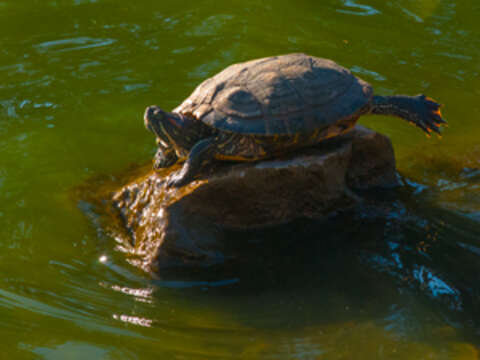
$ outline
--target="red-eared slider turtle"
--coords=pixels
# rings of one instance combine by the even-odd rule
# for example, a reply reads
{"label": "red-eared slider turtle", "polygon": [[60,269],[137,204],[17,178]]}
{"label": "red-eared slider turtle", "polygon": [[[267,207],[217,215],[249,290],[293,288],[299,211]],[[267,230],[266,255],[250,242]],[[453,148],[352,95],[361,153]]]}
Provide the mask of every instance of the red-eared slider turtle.
{"label": "red-eared slider turtle", "polygon": [[201,83],[183,103],[171,112],[166,112],[153,105],[146,109],[144,118],[146,127],[156,135],[159,148],[155,157],[154,168],[166,168],[181,159],[186,159],[182,169],[168,180],[168,186],[181,186],[191,182],[202,167],[213,160],[252,161],[273,157],[291,150],[311,145],[346,132],[352,128],[361,115],[369,114],[390,115],[396,116],[414,124],[428,134],[432,131],[439,133],[439,127],[445,123],[440,114],[440,105],[424,95],[412,96],[374,96],[372,86],[355,76],[348,70],[329,60],[301,54],[290,54],[254,60],[229,66],[225,70]]}

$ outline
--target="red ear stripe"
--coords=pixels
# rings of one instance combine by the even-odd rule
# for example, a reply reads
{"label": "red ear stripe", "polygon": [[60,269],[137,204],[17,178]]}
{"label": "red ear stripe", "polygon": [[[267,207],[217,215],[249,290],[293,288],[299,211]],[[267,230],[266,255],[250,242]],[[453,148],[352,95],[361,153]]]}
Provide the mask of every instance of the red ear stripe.
{"label": "red ear stripe", "polygon": [[173,125],[178,128],[181,128],[181,123],[180,125],[178,121],[175,120],[178,120],[173,117],[167,115],[167,117],[166,115],[168,121]]}

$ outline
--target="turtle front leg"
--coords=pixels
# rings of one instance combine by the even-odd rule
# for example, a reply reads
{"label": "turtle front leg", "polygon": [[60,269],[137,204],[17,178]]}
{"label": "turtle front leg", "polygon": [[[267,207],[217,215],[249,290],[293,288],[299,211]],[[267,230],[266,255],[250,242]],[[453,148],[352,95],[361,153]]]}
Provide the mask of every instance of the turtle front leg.
{"label": "turtle front leg", "polygon": [[171,175],[167,182],[167,187],[180,187],[186,185],[191,182],[201,169],[205,165],[214,160],[214,154],[216,147],[216,143],[214,138],[210,137],[197,142],[192,148],[185,163],[179,172]]}

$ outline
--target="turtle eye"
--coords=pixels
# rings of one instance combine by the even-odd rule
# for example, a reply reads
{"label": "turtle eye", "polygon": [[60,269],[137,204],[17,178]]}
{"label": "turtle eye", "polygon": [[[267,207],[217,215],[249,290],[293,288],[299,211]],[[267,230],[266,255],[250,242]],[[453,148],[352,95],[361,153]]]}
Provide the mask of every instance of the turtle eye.
{"label": "turtle eye", "polygon": [[145,117],[149,118],[150,117],[154,117],[159,120],[163,119],[165,114],[159,106],[154,105],[147,107],[147,108],[145,112]]}

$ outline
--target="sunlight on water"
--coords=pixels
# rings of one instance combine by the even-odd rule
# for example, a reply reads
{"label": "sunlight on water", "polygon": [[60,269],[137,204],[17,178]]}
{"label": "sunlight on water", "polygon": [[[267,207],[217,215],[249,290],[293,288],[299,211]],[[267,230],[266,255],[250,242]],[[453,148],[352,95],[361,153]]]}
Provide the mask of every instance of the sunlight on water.
{"label": "sunlight on water", "polygon": [[113,314],[113,319],[121,321],[125,323],[128,323],[144,327],[151,327],[153,321],[150,319],[143,318],[135,316],[131,316],[123,314],[119,315],[117,314]]}

